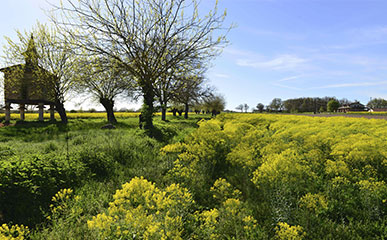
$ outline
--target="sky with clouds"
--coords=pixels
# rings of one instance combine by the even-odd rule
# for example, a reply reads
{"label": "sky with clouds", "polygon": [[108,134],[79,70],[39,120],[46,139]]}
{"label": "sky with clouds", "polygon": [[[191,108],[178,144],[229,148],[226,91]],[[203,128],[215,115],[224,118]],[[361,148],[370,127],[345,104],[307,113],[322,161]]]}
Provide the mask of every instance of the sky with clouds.
{"label": "sky with clouds", "polygon": [[[387,98],[387,1],[383,0],[219,0],[219,10],[227,9],[226,27],[232,24],[238,25],[227,35],[230,43],[213,63],[207,75],[211,83],[225,96],[228,109],[234,110],[238,104],[247,103],[251,108],[260,103],[268,104],[274,98],[278,97],[284,100],[289,98],[334,96],[367,103],[371,97]],[[48,21],[42,9],[50,8],[45,0],[2,0],[0,11],[0,47],[5,43],[3,35],[15,38],[14,29],[27,29],[34,25],[37,20],[44,22]],[[214,4],[215,0],[202,0],[203,9],[208,9]],[[85,109],[98,106],[86,101]],[[75,106],[75,101],[67,105],[71,108]],[[126,103],[120,103],[119,107],[126,106]],[[52,3],[59,0],[48,0]],[[131,106],[138,107],[139,103]]]}

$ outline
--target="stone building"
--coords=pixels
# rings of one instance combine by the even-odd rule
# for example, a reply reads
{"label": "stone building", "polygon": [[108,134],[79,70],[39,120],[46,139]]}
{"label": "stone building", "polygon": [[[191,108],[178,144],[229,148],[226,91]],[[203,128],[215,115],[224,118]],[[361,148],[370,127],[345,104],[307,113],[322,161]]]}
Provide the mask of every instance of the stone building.
{"label": "stone building", "polygon": [[0,69],[0,71],[4,73],[4,86],[5,108],[5,121],[10,122],[10,116],[11,104],[19,104],[20,119],[25,120],[25,111],[26,105],[37,105],[39,110],[39,121],[43,121],[44,105],[50,105],[50,116],[51,120],[55,120],[54,114],[55,90],[55,77],[45,69],[38,65],[38,57],[39,59],[33,37],[32,35],[28,44],[27,51],[23,54],[25,58],[25,64],[20,64],[7,67]]}

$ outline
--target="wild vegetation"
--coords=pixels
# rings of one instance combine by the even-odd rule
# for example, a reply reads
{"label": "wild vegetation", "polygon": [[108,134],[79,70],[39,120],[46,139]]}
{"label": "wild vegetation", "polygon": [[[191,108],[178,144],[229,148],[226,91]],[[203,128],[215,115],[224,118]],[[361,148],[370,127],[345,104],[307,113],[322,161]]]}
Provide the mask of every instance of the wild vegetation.
{"label": "wild vegetation", "polygon": [[[60,123],[40,123],[31,121],[17,122],[15,126],[0,127],[0,223],[7,223],[10,228],[16,224],[26,226],[31,230],[35,228],[40,229],[49,226],[53,220],[58,218],[62,215],[60,202],[64,200],[58,195],[55,200],[51,201],[57,192],[62,189],[72,189],[64,192],[67,196],[70,192],[81,196],[83,206],[81,215],[90,210],[89,214],[93,213],[107,204],[115,190],[135,176],[142,176],[152,181],[162,182],[164,173],[172,163],[167,157],[161,157],[158,150],[167,143],[179,141],[196,127],[196,122],[209,115],[198,115],[189,120],[185,120],[180,117],[169,117],[168,122],[156,121],[156,133],[155,138],[149,138],[138,127],[138,114],[128,113],[122,118],[118,116],[119,121],[114,130],[99,129],[107,123],[102,120],[104,116],[88,118],[89,113],[83,113],[87,118],[78,118],[82,113],[77,113],[76,119],[70,116],[68,125]],[[87,216],[82,217],[78,215],[70,214],[76,221],[89,220]],[[78,239],[82,239],[82,227],[76,229]],[[61,236],[66,236],[67,232],[63,231]],[[54,235],[50,235],[52,239],[57,239]],[[66,225],[69,229],[75,226]]]}
{"label": "wild vegetation", "polygon": [[203,115],[197,115],[191,120],[170,116],[169,122],[155,121],[160,136],[154,140],[137,128],[138,118],[121,118],[115,130],[99,130],[104,123],[99,119],[70,119],[69,125],[27,123],[1,128],[0,195],[1,217],[4,224],[0,229],[0,235],[19,234],[32,239],[272,239],[384,239],[387,235],[386,207],[387,201],[387,186],[385,182],[387,175],[387,132],[385,120],[346,118],[342,117],[326,118],[263,114],[222,114],[211,120],[200,120]]}

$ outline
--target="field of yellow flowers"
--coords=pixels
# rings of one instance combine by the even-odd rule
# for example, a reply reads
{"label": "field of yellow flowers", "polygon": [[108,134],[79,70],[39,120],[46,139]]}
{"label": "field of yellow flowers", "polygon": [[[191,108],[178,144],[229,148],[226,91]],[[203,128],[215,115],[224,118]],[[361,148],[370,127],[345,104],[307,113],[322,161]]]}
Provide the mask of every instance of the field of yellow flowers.
{"label": "field of yellow flowers", "polygon": [[[106,118],[106,113],[102,112],[92,112],[94,113],[88,112],[75,112],[77,113],[68,112],[66,116],[70,119],[101,119]],[[118,118],[128,118],[137,117],[141,113],[137,112],[116,112],[115,115]],[[34,121],[38,120],[38,113],[25,113],[25,120],[28,121]],[[20,118],[20,114],[18,113],[12,113],[11,116],[11,120],[19,120]],[[50,119],[50,114],[48,113],[44,113],[44,119]],[[60,117],[58,113],[55,113],[55,118],[60,121]],[[4,113],[0,113],[0,118],[4,118],[5,117]]]}
{"label": "field of yellow flowers", "polygon": [[[286,239],[384,239],[387,235],[387,143],[387,120],[340,117],[333,118],[255,114],[223,114],[215,119],[201,123],[200,128],[187,138],[185,142],[169,145],[160,150],[165,154],[177,154],[177,158],[168,174],[174,180],[190,190],[198,203],[215,208],[232,199],[238,199],[257,224],[257,229],[266,229],[269,238]],[[227,227],[236,229],[231,235],[236,239],[245,239],[243,218]],[[227,186],[225,193],[220,197],[210,192],[220,180]],[[224,238],[230,237],[218,226],[212,230],[214,235]],[[235,191],[240,192],[239,197],[235,197]],[[217,201],[219,205],[210,205]]]}
{"label": "field of yellow flowers", "polygon": [[[147,137],[139,130],[119,129],[108,131],[96,130],[65,133],[70,142],[50,139],[43,143],[31,143],[41,150],[39,154],[25,159],[13,149],[0,148],[11,159],[0,165],[0,206],[15,207],[4,194],[18,201],[17,196],[24,190],[36,202],[46,203],[45,222],[50,223],[41,228],[24,227],[27,223],[14,221],[17,225],[2,225],[3,232],[12,230],[33,239],[55,239],[69,237],[75,239],[285,239],[387,239],[387,121],[380,119],[337,117],[315,117],[273,114],[222,114],[211,120],[191,119],[199,127],[195,130],[187,130],[188,121],[183,123],[178,119],[165,123],[155,123],[165,136],[184,133],[184,137],[165,142]],[[47,201],[41,201],[41,196],[47,193],[40,187],[41,182],[52,188],[47,194]],[[63,149],[63,157],[57,157],[58,149]],[[24,148],[24,153],[32,151]]]}

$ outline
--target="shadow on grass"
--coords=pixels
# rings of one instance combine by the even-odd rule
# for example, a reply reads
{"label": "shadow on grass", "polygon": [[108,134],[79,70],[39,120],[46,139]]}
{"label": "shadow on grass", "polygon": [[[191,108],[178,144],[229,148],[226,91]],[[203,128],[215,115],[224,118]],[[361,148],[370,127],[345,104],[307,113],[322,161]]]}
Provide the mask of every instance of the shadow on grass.
{"label": "shadow on grass", "polygon": [[[17,121],[16,123],[6,126],[0,128],[0,142],[4,142],[13,139],[18,139],[24,141],[40,141],[56,139],[60,135],[70,132],[75,131],[79,131],[98,130],[107,123],[106,121],[85,119],[77,119],[75,120],[70,120],[68,124],[62,124],[64,123],[53,121],[55,122],[23,121]],[[117,128],[132,128],[133,124],[121,122],[117,124]]]}
{"label": "shadow on grass", "polygon": [[[69,132],[80,131],[100,130],[102,126],[106,125],[108,123],[106,120],[98,119],[69,119],[69,124],[64,124],[59,121],[50,122],[50,121],[41,122],[37,121],[18,121],[8,126],[2,127],[0,129],[0,142],[6,142],[13,139],[17,139],[28,142],[51,140],[56,139],[60,136]],[[181,134],[187,129],[197,128],[198,124],[197,123],[203,119],[210,119],[209,117],[204,115],[205,116],[197,116],[186,119],[178,116],[174,117],[169,117],[168,121],[162,121],[156,117],[154,120],[154,130],[147,136],[151,136],[159,142],[168,143],[177,135]],[[131,118],[129,119],[118,119],[118,123],[114,124],[117,129],[120,130],[138,129],[139,127],[137,118]],[[105,132],[110,130],[101,130]]]}
{"label": "shadow on grass", "polygon": [[177,131],[171,128],[159,126],[155,126],[151,131],[149,134],[149,136],[153,137],[155,139],[159,142],[165,143],[165,144],[169,142],[177,133]]}

